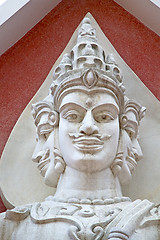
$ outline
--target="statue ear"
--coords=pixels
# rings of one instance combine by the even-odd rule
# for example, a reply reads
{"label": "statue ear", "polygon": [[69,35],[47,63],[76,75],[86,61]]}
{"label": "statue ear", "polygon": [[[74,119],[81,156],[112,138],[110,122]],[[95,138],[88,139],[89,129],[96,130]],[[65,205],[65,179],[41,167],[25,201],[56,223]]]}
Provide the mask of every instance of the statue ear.
{"label": "statue ear", "polygon": [[54,111],[50,111],[48,115],[48,122],[51,126],[56,127],[58,126],[59,120],[59,116],[58,112],[53,110]]}

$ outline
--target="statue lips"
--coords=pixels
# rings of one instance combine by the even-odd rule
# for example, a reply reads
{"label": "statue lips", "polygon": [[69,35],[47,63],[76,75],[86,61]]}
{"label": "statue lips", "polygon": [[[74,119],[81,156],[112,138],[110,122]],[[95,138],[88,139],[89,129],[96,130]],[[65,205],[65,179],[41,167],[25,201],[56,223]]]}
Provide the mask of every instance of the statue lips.
{"label": "statue lips", "polygon": [[70,137],[74,137],[73,141],[72,142],[77,149],[83,152],[87,152],[88,153],[93,154],[102,150],[103,149],[104,141],[102,140],[107,140],[112,136],[110,135],[106,135],[102,136],[98,134],[91,135],[77,134],[73,134],[69,133]]}

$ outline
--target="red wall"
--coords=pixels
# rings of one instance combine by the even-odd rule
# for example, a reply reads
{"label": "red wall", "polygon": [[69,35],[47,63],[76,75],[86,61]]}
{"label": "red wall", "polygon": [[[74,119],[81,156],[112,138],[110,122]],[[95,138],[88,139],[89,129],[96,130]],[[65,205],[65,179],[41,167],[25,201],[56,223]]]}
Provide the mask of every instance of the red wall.
{"label": "red wall", "polygon": [[[143,25],[131,15],[111,0],[64,0],[55,8],[39,23],[11,48],[4,54],[0,58],[0,107],[1,111],[0,118],[0,154],[2,152],[8,137],[14,125],[27,104],[42,84],[54,63],[63,50],[77,26],[88,11],[90,12],[96,20],[108,38],[125,61],[160,101],[160,76],[159,72],[160,64],[160,38],[154,33]],[[4,211],[5,208],[0,200],[0,212]]]}

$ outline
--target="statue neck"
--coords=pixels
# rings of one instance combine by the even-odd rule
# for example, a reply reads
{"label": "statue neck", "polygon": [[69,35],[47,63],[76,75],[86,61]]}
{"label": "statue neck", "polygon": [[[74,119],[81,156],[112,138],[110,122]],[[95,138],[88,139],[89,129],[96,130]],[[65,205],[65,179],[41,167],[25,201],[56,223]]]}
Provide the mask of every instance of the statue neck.
{"label": "statue neck", "polygon": [[122,196],[121,189],[118,178],[115,178],[112,173],[110,169],[111,168],[108,168],[102,171],[93,173],[83,172],[81,172],[67,166],[65,172],[62,174],[58,184],[56,193],[54,198],[58,201],[60,200],[67,201],[72,198],[81,199],[79,200],[85,199],[89,199],[92,201],[95,199],[111,199],[117,197],[121,198]]}

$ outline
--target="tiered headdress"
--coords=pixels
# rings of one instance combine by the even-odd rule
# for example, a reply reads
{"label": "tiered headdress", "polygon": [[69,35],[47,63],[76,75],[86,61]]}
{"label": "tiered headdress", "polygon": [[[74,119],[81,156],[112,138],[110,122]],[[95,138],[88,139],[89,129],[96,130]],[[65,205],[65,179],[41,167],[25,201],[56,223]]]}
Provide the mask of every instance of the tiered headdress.
{"label": "tiered headdress", "polygon": [[96,31],[92,28],[89,17],[84,19],[78,33],[77,44],[73,48],[69,54],[65,54],[62,60],[55,70],[53,76],[53,83],[51,87],[54,98],[55,109],[58,110],[59,105],[63,97],[70,92],[77,91],[81,91],[89,93],[91,92],[93,93],[99,91],[104,92],[108,92],[114,96],[119,106],[123,106],[124,100],[124,89],[122,81],[122,77],[119,69],[116,63],[112,54],[106,56],[104,51],[102,47],[97,43]]}

